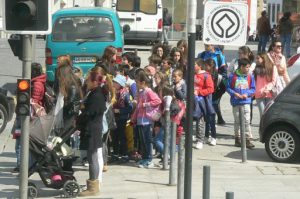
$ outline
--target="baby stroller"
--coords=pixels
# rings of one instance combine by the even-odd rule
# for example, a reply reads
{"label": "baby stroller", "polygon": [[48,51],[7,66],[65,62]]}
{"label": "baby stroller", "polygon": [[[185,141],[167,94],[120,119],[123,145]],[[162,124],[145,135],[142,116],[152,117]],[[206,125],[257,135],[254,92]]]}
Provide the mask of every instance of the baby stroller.
{"label": "baby stroller", "polygon": [[[72,168],[73,157],[71,148],[64,143],[68,140],[75,130],[75,127],[72,126],[67,128],[60,131],[54,131],[53,126],[54,120],[54,116],[51,114],[36,118],[32,121],[30,126],[29,149],[34,162],[29,169],[29,178],[33,173],[37,172],[45,186],[50,188],[59,189],[63,189],[65,197],[76,197],[80,191],[80,187],[76,180],[74,176],[74,172]],[[33,183],[29,181],[28,188],[28,197],[33,198],[37,197],[38,193],[37,186]]]}

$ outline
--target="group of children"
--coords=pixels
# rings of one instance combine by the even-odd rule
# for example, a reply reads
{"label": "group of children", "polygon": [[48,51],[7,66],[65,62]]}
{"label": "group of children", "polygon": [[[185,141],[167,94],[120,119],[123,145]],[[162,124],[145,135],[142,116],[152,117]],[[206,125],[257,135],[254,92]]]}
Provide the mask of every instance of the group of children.
{"label": "group of children", "polygon": [[[171,48],[165,44],[157,44],[153,46],[148,65],[142,68],[140,59],[135,52],[127,52],[122,55],[122,64],[116,64],[117,50],[111,46],[106,48],[103,56],[97,63],[84,80],[80,71],[73,70],[74,75],[80,76],[84,98],[82,113],[76,124],[82,127],[77,129],[87,132],[76,133],[76,137],[80,136],[80,146],[76,140],[74,144],[82,150],[88,150],[87,156],[90,164],[98,164],[96,159],[105,165],[90,172],[94,179],[102,175],[102,171],[106,171],[108,162],[124,163],[132,159],[136,160],[139,168],[153,168],[153,147],[156,152],[156,156],[162,157],[164,146],[164,133],[166,129],[166,122],[165,113],[169,110],[171,121],[177,124],[176,137],[177,145],[185,128],[184,125],[187,91],[186,81],[188,68],[187,59],[187,44],[186,40],[180,40],[175,47]],[[228,68],[221,48],[206,45],[206,50],[200,54],[193,64],[194,70],[194,110],[193,115],[196,125],[195,137],[196,136],[195,149],[201,149],[205,143],[215,147],[217,143],[216,123],[221,124],[226,123],[220,115],[220,99],[226,90],[230,96],[230,101],[233,108],[235,143],[237,147],[241,146],[239,126],[239,110],[242,109],[245,121],[246,147],[250,149],[254,147],[251,141],[252,137],[250,126],[251,120],[252,104],[254,96],[261,105],[265,105],[274,96],[273,92],[278,76],[286,73],[286,67],[284,72],[278,73],[272,57],[276,50],[267,55],[258,54],[254,68],[254,57],[248,46],[239,47],[239,58]],[[69,87],[64,80],[67,72],[59,82],[59,92],[64,87],[69,88],[78,83],[77,79],[72,76],[74,82]],[[86,127],[90,125],[90,130],[102,131],[95,138],[102,141],[93,142]],[[61,64],[58,71],[65,69],[71,70],[70,56],[68,64]],[[98,150],[98,155],[89,152],[91,146],[92,142]],[[98,115],[96,119],[86,120],[94,114]],[[97,97],[103,101],[96,101],[93,96]],[[99,120],[102,122],[102,126],[98,126]],[[273,47],[279,46],[278,41]],[[69,98],[65,96],[65,102]],[[260,90],[256,89],[257,84]]]}

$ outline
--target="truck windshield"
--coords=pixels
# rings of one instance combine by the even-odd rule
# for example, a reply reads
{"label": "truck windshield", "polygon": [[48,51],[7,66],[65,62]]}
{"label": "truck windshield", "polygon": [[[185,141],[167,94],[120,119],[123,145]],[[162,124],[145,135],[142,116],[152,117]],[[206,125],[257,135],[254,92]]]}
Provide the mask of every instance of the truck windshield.
{"label": "truck windshield", "polygon": [[115,34],[112,22],[109,18],[104,17],[86,16],[75,16],[73,17],[62,17],[57,19],[53,27],[52,34],[53,35],[52,40],[55,41],[76,41],[81,42],[86,40],[91,41],[115,41]]}

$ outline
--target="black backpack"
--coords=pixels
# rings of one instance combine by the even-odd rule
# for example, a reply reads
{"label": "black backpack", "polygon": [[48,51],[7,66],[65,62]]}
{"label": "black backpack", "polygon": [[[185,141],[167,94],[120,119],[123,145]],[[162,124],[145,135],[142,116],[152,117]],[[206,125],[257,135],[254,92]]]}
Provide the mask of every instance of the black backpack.
{"label": "black backpack", "polygon": [[56,101],[56,96],[54,90],[49,84],[45,83],[45,92],[43,100],[43,104],[47,114],[55,107]]}

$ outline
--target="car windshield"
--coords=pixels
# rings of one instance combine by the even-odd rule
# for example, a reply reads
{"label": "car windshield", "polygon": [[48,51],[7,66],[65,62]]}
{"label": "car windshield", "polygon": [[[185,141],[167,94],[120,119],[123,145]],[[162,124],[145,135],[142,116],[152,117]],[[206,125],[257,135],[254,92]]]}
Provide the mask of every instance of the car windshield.
{"label": "car windshield", "polygon": [[53,37],[52,40],[55,41],[76,41],[80,42],[93,41],[115,41],[115,34],[112,22],[109,18],[96,16],[75,16],[73,17],[64,17],[57,19],[54,25],[52,32]]}

